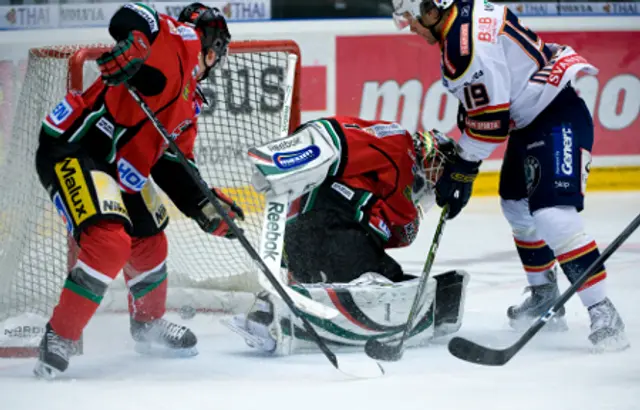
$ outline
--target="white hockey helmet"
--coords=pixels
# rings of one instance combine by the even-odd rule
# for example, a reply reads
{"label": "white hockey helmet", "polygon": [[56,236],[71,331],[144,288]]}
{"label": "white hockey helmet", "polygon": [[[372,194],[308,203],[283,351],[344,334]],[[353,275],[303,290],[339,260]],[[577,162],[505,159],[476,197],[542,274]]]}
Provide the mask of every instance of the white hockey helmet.
{"label": "white hockey helmet", "polygon": [[393,0],[393,16],[395,24],[399,29],[403,29],[410,25],[409,17],[420,21],[420,17],[434,8],[438,8],[442,11],[446,10],[454,4],[455,0]]}

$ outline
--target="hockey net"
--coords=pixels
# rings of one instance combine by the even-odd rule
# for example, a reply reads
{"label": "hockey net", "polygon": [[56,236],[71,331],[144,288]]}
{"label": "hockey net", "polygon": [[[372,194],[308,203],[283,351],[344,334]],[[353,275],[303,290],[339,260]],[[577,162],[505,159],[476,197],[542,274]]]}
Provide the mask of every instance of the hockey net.
{"label": "hockey net", "polygon": [[[41,121],[69,89],[81,91],[87,88],[98,76],[95,60],[108,46],[58,46],[31,49],[7,147],[0,155],[0,242],[0,357],[28,353],[21,347],[38,344],[45,324],[58,300],[67,272],[68,240],[65,226],[37,178],[34,161]],[[300,124],[299,93],[300,54],[298,46],[293,41],[248,41],[231,43],[228,61],[224,68],[215,70],[202,85],[209,104],[198,119],[198,135],[195,148],[196,161],[205,181],[211,186],[220,187],[244,209],[247,220],[240,224],[251,243],[257,246],[262,223],[263,198],[250,187],[251,165],[246,157],[247,148],[279,137],[282,129],[291,131]],[[251,293],[259,289],[256,266],[238,242],[204,234],[194,222],[186,218],[166,199],[171,220],[167,232],[169,244],[168,275],[169,293],[167,307],[171,310],[230,312],[246,309],[252,298]],[[101,303],[100,311],[126,311],[127,290],[120,274]],[[284,99],[286,86],[294,86],[290,110]]]}

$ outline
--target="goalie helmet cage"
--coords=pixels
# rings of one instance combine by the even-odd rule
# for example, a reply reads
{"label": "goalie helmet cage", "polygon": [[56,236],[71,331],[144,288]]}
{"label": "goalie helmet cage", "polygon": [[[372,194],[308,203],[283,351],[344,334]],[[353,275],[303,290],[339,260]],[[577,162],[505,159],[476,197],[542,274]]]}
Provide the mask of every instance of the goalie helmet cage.
{"label": "goalie helmet cage", "polygon": [[[41,122],[69,90],[81,92],[99,76],[94,60],[111,47],[103,44],[42,47],[30,50],[26,72],[14,115],[12,132],[5,151],[0,153],[0,167],[3,177],[0,181],[0,238],[0,357],[35,355],[46,322],[58,300],[68,270],[68,260],[73,248],[64,224],[37,178],[34,161]],[[292,131],[300,124],[299,81],[301,64],[299,47],[294,41],[243,41],[231,43],[226,66],[213,70],[209,78],[201,83],[208,102],[198,120],[198,134],[194,151],[200,172],[209,185],[221,188],[245,210],[246,220],[240,225],[251,242],[257,247],[261,228],[264,198],[253,190],[250,184],[252,166],[246,156],[247,149],[280,137],[282,129]],[[167,310],[178,310],[184,307],[206,312],[233,312],[248,308],[253,298],[251,293],[259,290],[257,267],[239,243],[203,233],[194,221],[185,218],[166,197],[170,218],[167,234],[169,245]],[[127,290],[121,273],[103,299],[99,312],[127,311]],[[290,110],[285,104],[285,93],[288,86],[294,87]]]}

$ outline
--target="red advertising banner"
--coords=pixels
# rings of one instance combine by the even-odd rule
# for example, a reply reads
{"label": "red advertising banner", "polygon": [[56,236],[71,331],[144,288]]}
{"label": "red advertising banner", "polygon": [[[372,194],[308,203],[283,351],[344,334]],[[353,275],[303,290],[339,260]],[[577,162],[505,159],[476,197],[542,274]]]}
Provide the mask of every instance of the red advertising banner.
{"label": "red advertising banner", "polygon": [[[371,119],[380,119],[397,121],[412,131],[427,128],[436,128],[455,137],[459,135],[456,124],[457,100],[447,92],[440,80],[440,52],[438,48],[430,46],[421,38],[416,35],[381,35],[377,36],[345,36],[336,38],[336,112],[342,115],[353,115]],[[596,136],[594,155],[640,155],[640,125],[638,118],[640,111],[640,44],[637,40],[637,32],[545,32],[540,35],[547,42],[570,45],[600,70],[598,76],[583,76],[577,80],[575,86],[593,114]],[[492,158],[501,158],[504,148],[493,153]]]}

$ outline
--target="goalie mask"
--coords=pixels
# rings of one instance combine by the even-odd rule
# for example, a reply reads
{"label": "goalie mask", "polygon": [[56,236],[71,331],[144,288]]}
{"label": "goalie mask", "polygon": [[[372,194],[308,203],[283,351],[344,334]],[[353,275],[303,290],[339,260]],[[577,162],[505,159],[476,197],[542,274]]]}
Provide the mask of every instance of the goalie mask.
{"label": "goalie mask", "polygon": [[[393,17],[395,24],[401,30],[409,26],[412,20],[416,20],[424,27],[430,30],[435,39],[440,39],[435,29],[442,19],[444,10],[448,9],[454,4],[455,0],[393,0]],[[433,24],[428,26],[424,24],[421,17],[432,11],[435,10],[438,12],[438,20]]]}
{"label": "goalie mask", "polygon": [[224,67],[228,53],[228,48],[231,38],[224,15],[215,7],[211,8],[201,3],[192,3],[184,8],[177,19],[181,22],[193,25],[200,35],[202,48],[203,57],[207,55],[209,50],[213,50],[216,54],[216,58],[211,66],[207,66],[202,79],[207,78],[211,69],[219,65]]}
{"label": "goalie mask", "polygon": [[436,130],[422,132],[416,132],[413,136],[414,148],[416,156],[416,168],[414,171],[414,176],[413,191],[412,195],[414,203],[422,208],[422,212],[426,213],[435,203],[436,198],[435,193],[435,185],[442,174],[444,165],[455,153],[457,149],[457,143],[447,136]]}

